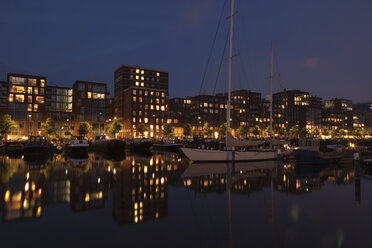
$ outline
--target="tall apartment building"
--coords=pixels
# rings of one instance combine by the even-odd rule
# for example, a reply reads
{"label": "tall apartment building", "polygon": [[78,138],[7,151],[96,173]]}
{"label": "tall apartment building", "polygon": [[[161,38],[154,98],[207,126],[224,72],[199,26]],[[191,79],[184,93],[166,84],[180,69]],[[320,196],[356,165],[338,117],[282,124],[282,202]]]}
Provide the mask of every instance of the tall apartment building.
{"label": "tall apartment building", "polygon": [[320,128],[321,122],[321,116],[322,102],[321,98],[311,95],[307,92],[302,91],[298,90],[290,90],[273,94],[273,112],[274,128],[278,130],[280,127],[284,127],[289,128],[293,126],[298,126],[300,129],[305,127],[311,132],[312,130]]}
{"label": "tall apartment building", "polygon": [[50,86],[46,86],[45,104],[46,118],[52,118],[54,121],[60,137],[68,137],[72,134],[74,134],[74,126],[75,116],[72,112],[73,100],[73,92],[72,88],[63,87],[55,86]]}
{"label": "tall apartment building", "polygon": [[107,87],[105,83],[101,83],[84,81],[76,81],[73,86],[73,111],[76,116],[75,127],[75,134],[78,134],[77,130],[78,128],[79,122],[86,121],[92,124],[92,134],[100,134],[104,132],[105,128],[105,105],[107,93]]}
{"label": "tall apartment building", "polygon": [[336,128],[353,129],[353,114],[352,101],[342,98],[336,98],[329,100],[325,100],[322,113],[322,125],[326,127],[332,128]]}
{"label": "tall apartment building", "polygon": [[145,137],[162,137],[162,127],[166,120],[166,116],[168,95],[168,73],[169,72],[132,66],[121,65],[114,73],[115,80],[114,91],[114,101],[115,105],[114,110],[114,116],[123,124],[122,129],[119,134],[120,137],[133,138],[140,136],[140,134],[137,129],[139,124],[144,124],[148,131],[145,132]]}
{"label": "tall apartment building", "polygon": [[356,123],[356,121],[358,122],[364,126],[365,128],[372,129],[372,102],[366,102],[368,103],[363,103],[353,104],[353,109],[354,115],[353,120],[354,118],[354,122],[353,126],[355,127],[359,123]]}
{"label": "tall apartment building", "polygon": [[25,137],[31,135],[36,135],[41,133],[41,123],[45,117],[45,95],[46,77],[31,75],[8,73],[7,81],[8,85],[8,113],[16,121],[19,126],[19,128],[13,131],[9,136],[9,138],[16,137]]}

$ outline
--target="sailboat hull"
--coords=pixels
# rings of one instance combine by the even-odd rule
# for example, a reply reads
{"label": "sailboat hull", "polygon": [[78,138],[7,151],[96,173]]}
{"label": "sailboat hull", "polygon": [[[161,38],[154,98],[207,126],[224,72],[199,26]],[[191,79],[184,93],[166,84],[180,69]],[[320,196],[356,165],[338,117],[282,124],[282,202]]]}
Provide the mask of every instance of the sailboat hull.
{"label": "sailboat hull", "polygon": [[[214,150],[195,149],[191,148],[181,148],[182,152],[184,153],[186,157],[195,162],[227,162],[232,161],[232,151]],[[277,159],[277,152],[273,151],[235,151],[235,161],[240,162],[258,161],[273,160]]]}

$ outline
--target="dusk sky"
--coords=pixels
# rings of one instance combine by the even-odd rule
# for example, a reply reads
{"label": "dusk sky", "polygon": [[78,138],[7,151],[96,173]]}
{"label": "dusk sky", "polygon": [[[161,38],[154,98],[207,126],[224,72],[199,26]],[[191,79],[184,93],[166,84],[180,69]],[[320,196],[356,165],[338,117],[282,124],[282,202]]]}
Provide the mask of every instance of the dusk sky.
{"label": "dusk sky", "polygon": [[[216,90],[213,90],[229,24],[230,1],[220,0],[173,0],[101,1],[93,0],[79,1],[73,0],[55,1],[23,0],[25,1],[0,0],[0,80],[6,80],[6,72],[13,72],[47,76],[49,85],[53,83],[63,86],[71,86],[75,80],[106,82],[113,96],[113,86],[114,70],[122,64],[139,66],[169,71],[169,97],[190,96],[198,94],[209,54],[222,9],[225,3],[222,20],[203,87],[201,92],[209,94],[227,91],[227,63],[224,59]],[[233,65],[233,88],[263,92],[264,97],[269,93],[269,80],[270,44],[275,43],[275,71],[280,73],[280,82],[276,76],[274,83],[274,92],[284,89],[301,89],[323,98],[343,97],[351,99],[355,102],[372,101],[372,85],[371,64],[372,56],[372,0],[367,0],[236,0],[236,14],[233,45],[235,55]]]}

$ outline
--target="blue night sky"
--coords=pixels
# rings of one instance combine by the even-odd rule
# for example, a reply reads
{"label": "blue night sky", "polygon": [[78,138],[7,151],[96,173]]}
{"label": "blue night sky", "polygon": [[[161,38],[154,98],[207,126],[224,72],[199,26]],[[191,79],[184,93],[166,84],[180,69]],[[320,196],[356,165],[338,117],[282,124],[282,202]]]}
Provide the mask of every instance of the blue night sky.
{"label": "blue night sky", "polygon": [[[83,1],[71,0],[58,1],[24,0],[0,0],[0,80],[6,80],[6,72],[14,72],[47,76],[49,84],[53,83],[63,86],[71,86],[75,80],[84,80],[108,83],[112,96],[114,70],[122,64],[135,65],[169,71],[170,75],[169,86],[170,98],[180,96],[192,96],[198,94],[219,18],[226,0],[143,0],[129,1],[121,0],[109,1],[87,0]],[[238,54],[233,61],[233,89],[243,89],[262,92],[265,97],[269,91],[269,80],[270,45],[273,41],[275,48],[275,71],[281,75],[274,80],[274,92],[284,89],[302,89],[325,99],[333,97],[345,97],[357,102],[372,100],[372,76],[370,67],[372,55],[372,0],[236,0],[236,8],[238,12],[235,19],[234,38],[234,54]],[[225,6],[210,63],[201,92],[209,94],[226,91],[227,69],[227,60],[222,61],[222,69],[214,91],[214,87],[227,33],[229,22],[230,0]]]}

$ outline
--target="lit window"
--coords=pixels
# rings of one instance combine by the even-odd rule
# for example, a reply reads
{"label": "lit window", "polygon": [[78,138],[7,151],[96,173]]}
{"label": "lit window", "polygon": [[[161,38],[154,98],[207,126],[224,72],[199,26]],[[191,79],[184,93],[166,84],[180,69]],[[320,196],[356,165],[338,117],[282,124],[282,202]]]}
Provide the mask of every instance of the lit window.
{"label": "lit window", "polygon": [[161,106],[161,110],[164,111],[165,111],[165,106]]}
{"label": "lit window", "polygon": [[151,90],[150,95],[154,95],[154,92],[152,91]]}
{"label": "lit window", "polygon": [[158,104],[157,106],[156,104],[156,110],[159,110],[160,109]]}
{"label": "lit window", "polygon": [[144,87],[144,83],[142,81],[141,83],[141,87]]}
{"label": "lit window", "polygon": [[154,105],[150,105],[150,109],[153,110],[154,110]]}
{"label": "lit window", "polygon": [[36,102],[39,103],[44,103],[44,97],[42,96],[36,96]]}
{"label": "lit window", "polygon": [[42,79],[40,81],[40,87],[44,87],[45,85],[45,81],[46,80]]}
{"label": "lit window", "polygon": [[133,118],[133,122],[135,123],[136,122],[136,118],[134,116]]}
{"label": "lit window", "polygon": [[32,96],[28,96],[28,102],[31,103],[32,103]]}
{"label": "lit window", "polygon": [[144,80],[144,78],[145,77],[141,76],[141,80]]}
{"label": "lit window", "polygon": [[10,92],[15,93],[25,93],[25,87],[23,86],[17,86],[13,85],[10,90]]}
{"label": "lit window", "polygon": [[144,70],[141,70],[141,74],[144,74]]}
{"label": "lit window", "polygon": [[27,111],[32,111],[32,104],[28,104]]}
{"label": "lit window", "polygon": [[35,112],[38,111],[38,104],[34,104],[34,110]]}
{"label": "lit window", "polygon": [[39,89],[36,87],[34,87],[34,94],[38,95],[39,93]]}
{"label": "lit window", "polygon": [[91,99],[92,93],[91,92],[87,92],[87,95],[88,99]]}
{"label": "lit window", "polygon": [[15,101],[18,102],[24,102],[24,95],[22,95],[16,94],[15,97]]}
{"label": "lit window", "polygon": [[159,104],[160,102],[160,101],[157,97],[156,99],[156,103]]}
{"label": "lit window", "polygon": [[32,94],[32,87],[28,87],[27,89],[27,93],[30,94]]}
{"label": "lit window", "polygon": [[13,94],[9,94],[9,102],[13,102],[14,100],[14,95]]}
{"label": "lit window", "polygon": [[[145,124],[146,123],[148,123],[148,118],[146,116],[144,119]],[[152,126],[152,125],[151,124],[151,126]]]}
{"label": "lit window", "polygon": [[140,69],[136,69],[136,73],[140,73]]}
{"label": "lit window", "polygon": [[139,78],[138,74],[136,77],[137,81]]}
{"label": "lit window", "polygon": [[139,86],[139,82],[138,81],[134,84],[137,86]]}
{"label": "lit window", "polygon": [[156,76],[160,76],[160,73],[158,72],[157,71]]}
{"label": "lit window", "polygon": [[37,84],[37,80],[35,79],[29,78],[28,81],[29,85],[34,86],[38,85]]}
{"label": "lit window", "polygon": [[162,97],[165,97],[165,93],[163,91],[161,94]]}
{"label": "lit window", "polygon": [[133,98],[133,102],[137,102],[135,101],[137,100],[135,96]]}

